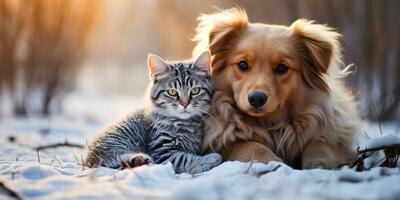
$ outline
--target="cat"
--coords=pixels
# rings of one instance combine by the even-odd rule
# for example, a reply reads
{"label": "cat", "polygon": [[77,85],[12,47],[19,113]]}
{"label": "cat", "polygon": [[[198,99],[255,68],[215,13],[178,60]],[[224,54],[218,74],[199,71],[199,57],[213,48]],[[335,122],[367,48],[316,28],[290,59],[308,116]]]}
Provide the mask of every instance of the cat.
{"label": "cat", "polygon": [[114,168],[136,167],[145,164],[171,162],[177,173],[201,173],[219,165],[222,161],[221,155],[217,153],[212,153],[205,155],[199,155],[201,146],[204,121],[209,114],[213,92],[213,85],[210,76],[210,53],[206,50],[193,62],[184,62],[168,63],[158,56],[150,54],[148,58],[148,66],[152,82],[149,93],[152,105],[146,110],[140,110],[130,115],[125,119],[111,127],[97,138],[89,148],[85,164],[90,167],[102,166]]}

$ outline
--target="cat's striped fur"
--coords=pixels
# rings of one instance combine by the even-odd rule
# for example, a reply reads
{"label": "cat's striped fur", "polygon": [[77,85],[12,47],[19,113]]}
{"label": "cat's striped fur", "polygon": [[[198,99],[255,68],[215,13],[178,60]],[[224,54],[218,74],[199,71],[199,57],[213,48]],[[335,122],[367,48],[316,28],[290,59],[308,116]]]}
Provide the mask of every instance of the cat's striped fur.
{"label": "cat's striped fur", "polygon": [[150,91],[152,105],[148,111],[138,111],[112,127],[96,139],[94,143],[89,147],[89,152],[86,161],[87,166],[104,166],[113,168],[134,167],[141,164],[171,162],[178,173],[184,172],[197,173],[208,170],[218,165],[222,162],[221,156],[215,152],[204,156],[200,155],[200,151],[204,120],[208,114],[213,92],[213,88],[209,73],[209,66],[210,56],[208,51],[199,56],[195,62],[166,64],[161,58],[153,55],[149,56],[148,64],[153,82]]}
{"label": "cat's striped fur", "polygon": [[96,138],[94,142],[89,147],[85,163],[87,166],[92,167],[103,166],[111,168],[118,168],[130,166],[127,160],[129,159],[129,154],[133,155],[141,152],[146,153],[147,151],[148,135],[151,129],[152,121],[150,117],[145,110],[140,110],[120,121],[109,128]]}

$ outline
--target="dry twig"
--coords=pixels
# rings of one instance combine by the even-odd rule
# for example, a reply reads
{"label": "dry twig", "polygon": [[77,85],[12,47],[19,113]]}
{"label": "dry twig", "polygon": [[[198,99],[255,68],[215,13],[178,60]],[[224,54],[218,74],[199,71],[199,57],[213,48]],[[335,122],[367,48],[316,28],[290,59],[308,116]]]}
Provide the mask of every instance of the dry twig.
{"label": "dry twig", "polygon": [[368,153],[375,152],[383,150],[385,155],[384,159],[383,157],[384,162],[379,166],[395,168],[397,164],[397,160],[399,159],[400,155],[400,144],[396,144],[394,145],[384,146],[373,148],[368,149],[366,148],[362,150],[361,151],[359,147],[358,146],[356,154],[352,161],[349,165],[350,168],[355,167],[357,171],[363,171],[364,169],[364,159],[368,158],[370,156],[366,154]]}
{"label": "dry twig", "polygon": [[81,155],[82,167],[82,171],[86,170],[85,169],[85,165],[84,160],[82,154]]}
{"label": "dry twig", "polygon": [[249,173],[250,169],[254,163],[254,160],[252,160],[249,165],[247,169],[245,171],[246,174]]}
{"label": "dry twig", "polygon": [[7,192],[9,196],[11,196],[13,198],[18,200],[22,200],[22,198],[17,194],[19,193],[17,193],[6,185],[5,182],[0,180],[0,188],[1,188]]}
{"label": "dry twig", "polygon": [[279,165],[274,168],[270,170],[266,170],[258,172],[255,174],[258,178],[259,177],[268,173],[273,172],[280,168],[282,166],[280,165]]}
{"label": "dry twig", "polygon": [[66,141],[62,143],[59,143],[47,145],[35,147],[34,149],[38,151],[46,149],[62,147],[71,147],[80,148],[84,148],[84,146],[80,144],[76,144],[70,143],[67,141]]}
{"label": "dry twig", "polygon": [[40,164],[40,160],[39,149],[36,149],[38,161]]}

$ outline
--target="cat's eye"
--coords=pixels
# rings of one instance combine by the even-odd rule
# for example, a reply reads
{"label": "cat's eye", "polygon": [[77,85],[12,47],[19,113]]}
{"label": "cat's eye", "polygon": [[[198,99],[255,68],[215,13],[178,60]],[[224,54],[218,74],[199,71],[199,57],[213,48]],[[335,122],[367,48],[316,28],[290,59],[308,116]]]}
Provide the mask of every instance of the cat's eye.
{"label": "cat's eye", "polygon": [[168,89],[167,92],[170,96],[177,96],[178,94],[176,90],[174,89]]}
{"label": "cat's eye", "polygon": [[191,95],[195,95],[199,94],[200,90],[200,88],[199,87],[195,87],[191,89],[190,92]]}

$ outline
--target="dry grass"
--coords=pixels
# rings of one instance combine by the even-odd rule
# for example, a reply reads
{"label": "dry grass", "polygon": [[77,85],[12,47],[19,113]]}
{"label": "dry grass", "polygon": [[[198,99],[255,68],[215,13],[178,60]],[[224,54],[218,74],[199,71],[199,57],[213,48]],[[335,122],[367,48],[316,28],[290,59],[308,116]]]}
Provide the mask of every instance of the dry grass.
{"label": "dry grass", "polygon": [[374,153],[378,152],[379,151],[383,151],[385,156],[381,160],[377,162],[376,166],[372,166],[375,167],[386,167],[393,168],[397,167],[397,162],[400,156],[400,144],[396,144],[396,145],[385,146],[374,148],[360,150],[360,148],[357,149],[357,152],[351,163],[349,165],[350,168],[356,167],[357,172],[358,171],[362,171],[369,170],[364,167],[364,160]]}

